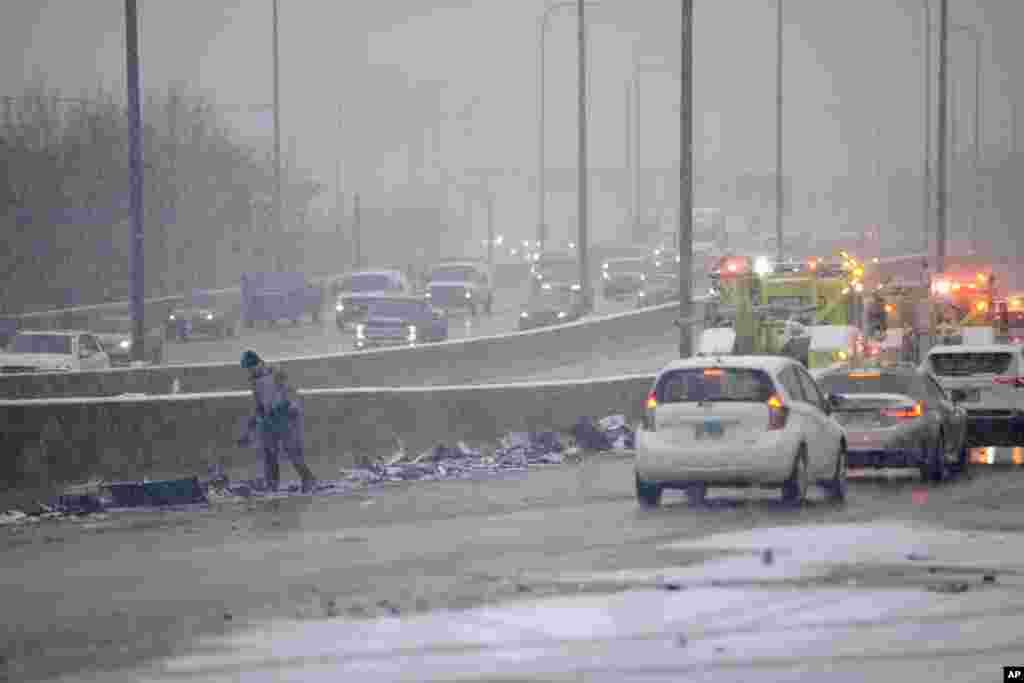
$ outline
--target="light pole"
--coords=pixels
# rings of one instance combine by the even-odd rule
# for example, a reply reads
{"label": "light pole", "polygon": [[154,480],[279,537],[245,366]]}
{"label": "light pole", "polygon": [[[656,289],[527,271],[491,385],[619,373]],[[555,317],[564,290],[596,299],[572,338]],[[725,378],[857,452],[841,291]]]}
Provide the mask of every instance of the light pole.
{"label": "light pole", "polygon": [[274,221],[277,239],[271,241],[279,246],[275,249],[275,260],[278,271],[283,269],[281,254],[283,244],[282,197],[282,181],[280,139],[280,110],[279,87],[279,53],[278,30],[278,0],[272,0],[273,26],[272,30],[273,74],[274,147],[274,172],[275,176],[274,187]]}
{"label": "light pole", "polygon": [[938,104],[939,108],[937,137],[938,151],[937,157],[936,202],[936,257],[935,272],[940,273],[945,270],[945,261],[947,222],[946,204],[947,200],[947,141],[946,137],[948,120],[947,82],[948,64],[947,51],[948,43],[949,17],[948,0],[940,0],[939,48],[938,61]]}
{"label": "light pole", "polygon": [[680,199],[678,253],[679,257],[679,305],[680,331],[679,348],[680,358],[686,358],[692,355],[692,327],[685,323],[690,316],[692,284],[692,223],[693,219],[692,142],[692,29],[693,11],[692,0],[682,0],[681,5],[680,130]]}
{"label": "light pole", "polygon": [[[539,78],[538,153],[538,230],[537,239],[542,249],[547,239],[546,210],[546,143],[545,139],[546,103],[546,36],[551,16],[557,9],[578,6],[578,0],[563,0],[547,6],[539,19]],[[584,6],[597,6],[598,2],[585,2]]]}
{"label": "light pole", "polygon": [[932,76],[931,51],[931,0],[923,0],[924,22],[923,36],[924,40],[924,145],[923,172],[923,201],[922,222],[923,250],[926,259],[929,252],[929,245],[932,183],[931,178],[931,150],[932,134],[931,111],[933,105],[931,92]]}
{"label": "light pole", "polygon": [[134,361],[143,361],[145,357],[144,304],[145,272],[144,268],[143,177],[139,61],[138,39],[137,0],[126,0],[126,60],[130,147],[130,199],[132,219],[131,268],[132,357]]}
{"label": "light pole", "polygon": [[783,0],[777,0],[776,72],[777,89],[776,96],[776,235],[777,259],[780,263],[783,259],[783,220],[785,199],[784,195],[783,172]]}
{"label": "light pole", "polygon": [[585,0],[578,0],[577,8],[578,18],[577,22],[578,36],[578,226],[577,246],[579,257],[580,281],[584,302],[584,310],[589,312],[594,308],[588,268],[588,244],[587,223],[588,215],[587,170],[587,150],[586,43]]}

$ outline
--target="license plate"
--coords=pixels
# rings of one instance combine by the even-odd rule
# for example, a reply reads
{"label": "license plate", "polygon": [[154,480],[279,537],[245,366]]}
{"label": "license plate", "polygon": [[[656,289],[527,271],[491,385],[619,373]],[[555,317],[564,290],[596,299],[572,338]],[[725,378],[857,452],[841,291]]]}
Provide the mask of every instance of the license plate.
{"label": "license plate", "polygon": [[696,439],[719,439],[723,437],[724,431],[721,422],[718,420],[707,420],[702,424],[697,426]]}

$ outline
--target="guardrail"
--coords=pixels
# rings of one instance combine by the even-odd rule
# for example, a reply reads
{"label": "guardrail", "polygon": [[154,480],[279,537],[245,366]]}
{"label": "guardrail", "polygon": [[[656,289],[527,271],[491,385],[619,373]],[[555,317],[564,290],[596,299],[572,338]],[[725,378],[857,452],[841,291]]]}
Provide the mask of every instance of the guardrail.
{"label": "guardrail", "polygon": [[[293,385],[307,389],[364,386],[407,386],[476,383],[487,381],[494,367],[521,368],[523,376],[563,365],[575,357],[620,353],[646,338],[677,334],[674,324],[678,316],[678,304],[670,304],[574,322],[559,326],[493,336],[469,338],[408,348],[392,348],[293,358],[280,361],[275,364],[287,372]],[[235,362],[115,369],[93,372],[25,374],[0,376],[0,397],[15,399],[86,396],[116,396],[124,394],[165,395],[176,390],[185,393],[247,390],[248,378]]]}
{"label": "guardrail", "polygon": [[[79,398],[0,402],[0,492],[48,490],[63,484],[100,478],[110,480],[206,473],[206,466],[217,462],[230,471],[250,467],[261,457],[255,450],[239,448],[235,442],[253,406],[249,391],[157,397]],[[580,416],[626,415],[631,421],[639,419],[653,376],[633,375],[580,381],[407,388],[360,388],[300,391],[305,409],[306,455],[320,477],[331,478],[338,468],[352,465],[352,455],[392,455],[396,437],[401,438],[410,452],[418,453],[438,443],[487,443],[510,431],[569,430]]]}

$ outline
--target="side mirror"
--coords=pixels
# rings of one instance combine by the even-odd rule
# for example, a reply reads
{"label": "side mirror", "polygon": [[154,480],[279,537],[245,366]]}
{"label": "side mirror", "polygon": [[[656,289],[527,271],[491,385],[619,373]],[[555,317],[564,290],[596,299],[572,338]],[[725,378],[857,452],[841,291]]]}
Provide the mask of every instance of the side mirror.
{"label": "side mirror", "polygon": [[843,402],[844,398],[841,394],[828,394],[826,397],[826,404],[830,410],[834,411],[840,408]]}
{"label": "side mirror", "polygon": [[966,391],[959,389],[953,389],[950,393],[950,397],[952,402],[956,403],[960,403],[965,401],[967,397]]}

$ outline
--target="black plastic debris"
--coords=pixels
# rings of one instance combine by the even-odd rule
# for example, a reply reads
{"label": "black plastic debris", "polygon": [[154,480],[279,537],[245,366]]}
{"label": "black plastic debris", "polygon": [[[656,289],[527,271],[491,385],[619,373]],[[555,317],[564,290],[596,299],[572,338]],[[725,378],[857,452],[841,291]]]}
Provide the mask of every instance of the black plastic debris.
{"label": "black plastic debris", "polygon": [[985,574],[983,577],[983,582],[986,583],[995,583],[996,579],[996,578],[995,574]]}
{"label": "black plastic debris", "polygon": [[109,485],[112,501],[112,507],[156,507],[208,503],[206,494],[197,477],[191,477],[183,479],[149,482],[117,482]]}

